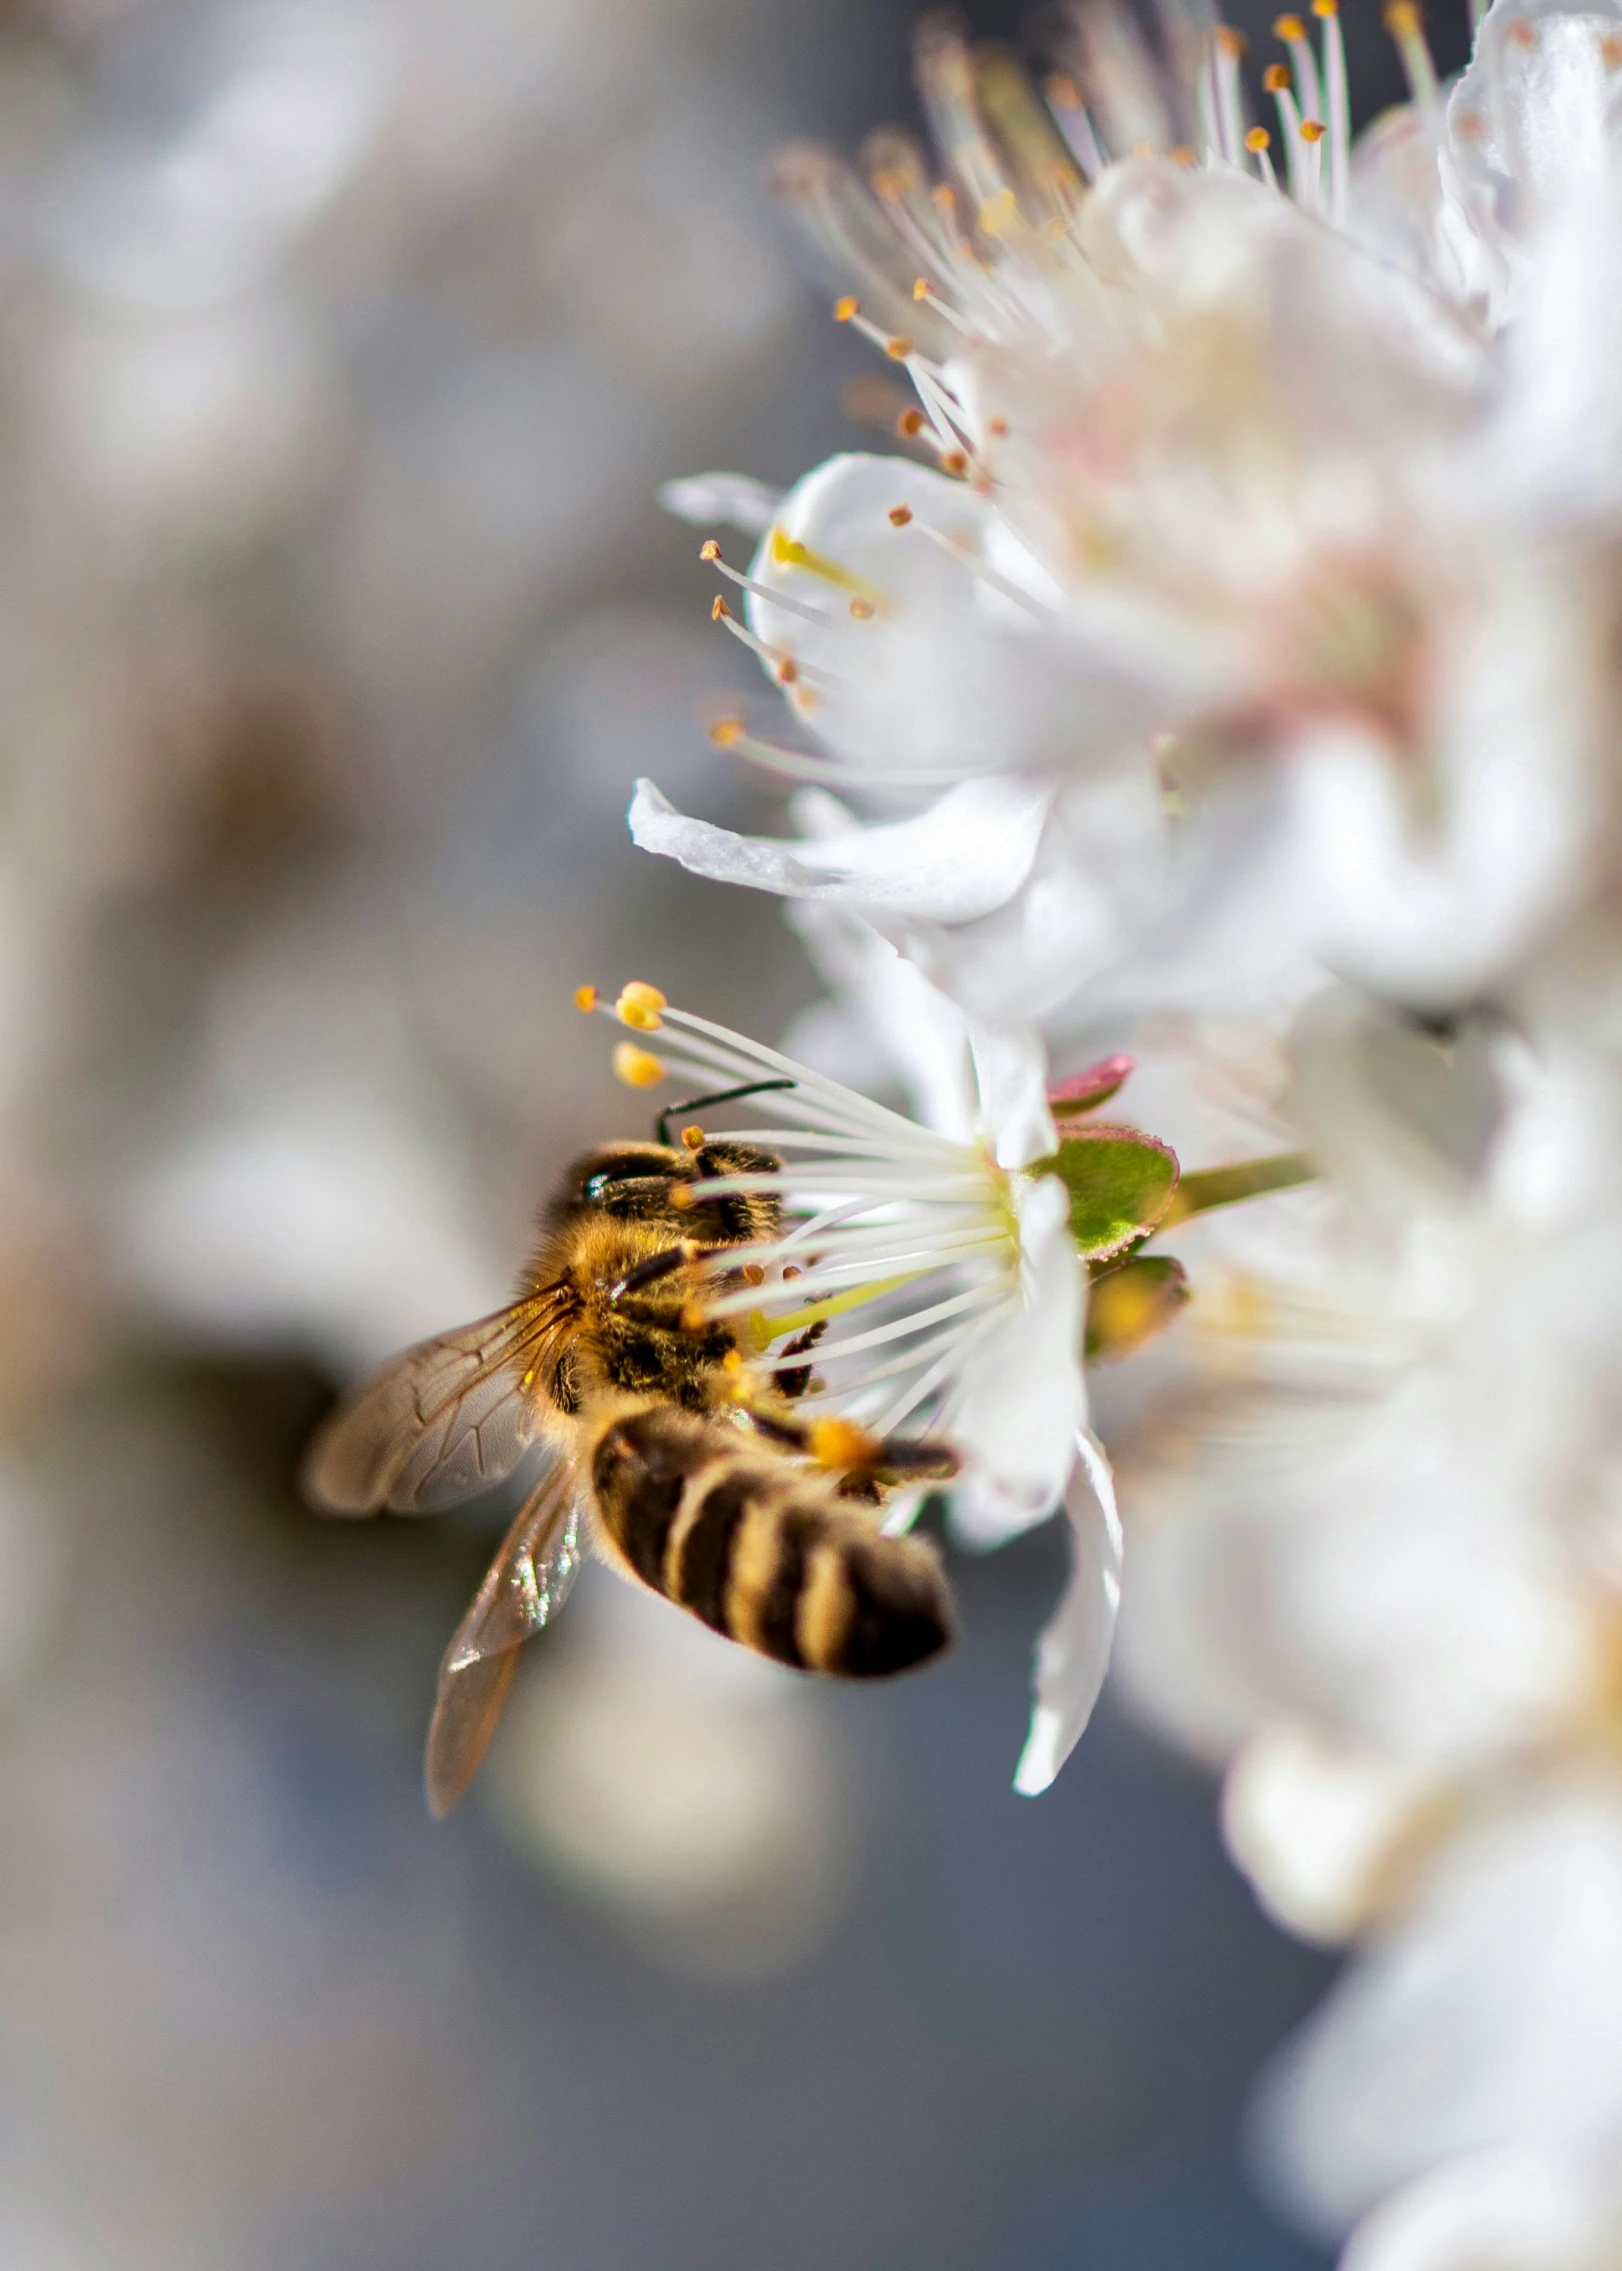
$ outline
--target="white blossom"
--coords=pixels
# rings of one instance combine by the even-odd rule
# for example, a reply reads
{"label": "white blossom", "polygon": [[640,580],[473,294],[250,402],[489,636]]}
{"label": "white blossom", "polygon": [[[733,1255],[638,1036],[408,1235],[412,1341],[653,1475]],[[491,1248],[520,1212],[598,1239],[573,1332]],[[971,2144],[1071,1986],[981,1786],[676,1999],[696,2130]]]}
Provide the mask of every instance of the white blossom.
{"label": "white blossom", "polygon": [[[653,1035],[657,1056],[633,1043],[622,1070],[640,1086],[668,1076],[708,1093],[761,1084],[740,1126],[709,1125],[710,1139],[770,1147],[782,1166],[727,1180],[777,1197],[784,1211],[781,1232],[755,1245],[727,1249],[726,1266],[756,1282],[702,1296],[706,1315],[736,1320],[749,1380],[812,1372],[796,1407],[809,1418],[839,1416],[881,1437],[901,1431],[940,1435],[965,1461],[952,1490],[954,1526],[968,1543],[996,1546],[1066,1504],[1072,1543],[1072,1579],[1039,1648],[1036,1716],[1017,1786],[1031,1792],[1045,1787],[1084,1728],[1104,1676],[1120,1592],[1120,1533],[1105,1459],[1089,1437],[1082,1351],[1082,1268],[1070,1234],[1070,1193],[1052,1167],[1058,1139],[1043,1099],[1041,1058],[1034,1045],[976,1033],[939,1001],[934,1032],[944,1093],[950,1065],[967,1126],[952,1135],[922,1126],[790,1058],[635,988],[619,997],[635,1030]],[[917,1509],[918,1493],[900,1498],[891,1518],[904,1524]]]}

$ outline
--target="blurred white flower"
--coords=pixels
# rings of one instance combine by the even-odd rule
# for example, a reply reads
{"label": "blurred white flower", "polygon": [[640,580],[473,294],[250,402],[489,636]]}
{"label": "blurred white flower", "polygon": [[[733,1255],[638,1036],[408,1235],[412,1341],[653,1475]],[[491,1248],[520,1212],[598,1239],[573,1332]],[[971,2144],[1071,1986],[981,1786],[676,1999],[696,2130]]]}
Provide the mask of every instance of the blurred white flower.
{"label": "blurred white flower", "polygon": [[[744,616],[717,602],[726,625],[757,651],[809,740],[787,748],[726,720],[716,740],[783,775],[862,794],[937,795],[930,827],[959,831],[967,787],[1040,790],[1049,802],[1015,806],[1020,860],[975,863],[980,897],[964,911],[961,876],[936,870],[912,934],[885,894],[915,892],[904,825],[881,819],[870,857],[855,825],[809,855],[682,823],[644,784],[631,822],[638,841],[703,873],[795,895],[839,889],[956,999],[997,1015],[1017,971],[1040,1015],[1133,958],[1182,971],[1217,936],[1237,980],[1312,955],[1361,982],[1426,1005],[1468,999],[1541,944],[1598,876],[1615,817],[1604,761],[1612,603],[1610,570],[1573,531],[1573,495],[1622,467],[1601,402],[1613,354],[1571,254],[1565,290],[1527,291],[1502,338],[1481,314],[1487,253],[1476,246],[1415,10],[1389,11],[1416,95],[1361,164],[1348,142],[1338,22],[1324,10],[1322,52],[1286,17],[1281,185],[1260,129],[1245,130],[1233,38],[1219,31],[1187,91],[1167,91],[1124,22],[1094,34],[1088,109],[1061,83],[1045,113],[1000,53],[974,54],[936,24],[922,36],[921,83],[949,169],[939,186],[901,136],[876,138],[867,185],[825,153],[795,152],[784,180],[864,296],[841,305],[914,379],[919,408],[903,423],[940,469],[901,458],[841,456],[814,470],[784,498],[746,576]],[[1610,274],[1612,151],[1589,134],[1583,158],[1515,226],[1551,272],[1573,232]],[[1186,99],[1204,163],[1140,155],[1104,166],[1100,147],[1166,146]],[[1155,123],[1123,142],[1095,125],[1154,87]],[[1479,72],[1518,47],[1492,11]],[[1542,132],[1560,135],[1564,80],[1552,75]],[[1545,434],[1541,478],[1519,436]]]}

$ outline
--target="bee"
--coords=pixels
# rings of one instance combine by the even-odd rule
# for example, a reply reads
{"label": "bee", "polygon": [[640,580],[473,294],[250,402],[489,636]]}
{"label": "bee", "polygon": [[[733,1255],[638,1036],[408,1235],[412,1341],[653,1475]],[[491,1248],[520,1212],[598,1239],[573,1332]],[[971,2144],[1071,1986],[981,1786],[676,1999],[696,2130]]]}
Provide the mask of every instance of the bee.
{"label": "bee", "polygon": [[[441,1665],[425,1765],[429,1809],[443,1817],[470,1784],[498,1722],[521,1645],[558,1612],[590,1541],[612,1566],[742,1646],[791,1666],[860,1680],[900,1673],[938,1654],[952,1635],[952,1602],[938,1556],[921,1540],[883,1534],[875,1511],[897,1485],[951,1477],[958,1461],[945,1446],[873,1436],[846,1420],[808,1420],[794,1408],[813,1383],[810,1365],[778,1371],[774,1386],[754,1394],[731,1322],[706,1317],[695,1286],[758,1282],[758,1266],[727,1269],[726,1253],[779,1235],[781,1203],[758,1179],[782,1168],[776,1153],[687,1128],[671,1143],[669,1118],[789,1082],[770,1082],[687,1100],[658,1115],[654,1143],[606,1143],[573,1162],[554,1192],[513,1302],[490,1316],[412,1346],[357,1386],[316,1435],[303,1472],[308,1498],[331,1515],[433,1514],[497,1486],[535,1453],[539,1471]],[[813,1326],[787,1349],[809,1356],[820,1328]]]}

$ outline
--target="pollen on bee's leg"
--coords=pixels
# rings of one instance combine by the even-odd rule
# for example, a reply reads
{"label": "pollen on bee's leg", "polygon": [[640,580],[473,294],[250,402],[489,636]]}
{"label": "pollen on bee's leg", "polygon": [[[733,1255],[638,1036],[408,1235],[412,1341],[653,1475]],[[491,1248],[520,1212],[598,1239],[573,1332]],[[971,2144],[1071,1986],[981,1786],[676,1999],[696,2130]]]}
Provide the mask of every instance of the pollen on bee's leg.
{"label": "pollen on bee's leg", "polygon": [[695,1334],[702,1331],[707,1321],[708,1314],[702,1304],[696,1301],[685,1304],[680,1311],[678,1321],[681,1330],[687,1333]]}
{"label": "pollen on bee's leg", "polygon": [[690,1211],[696,1203],[690,1191],[686,1186],[679,1184],[670,1192],[669,1203],[675,1211]]}
{"label": "pollen on bee's leg", "polygon": [[808,1444],[812,1457],[829,1470],[842,1472],[870,1465],[878,1449],[877,1439],[856,1423],[839,1417],[825,1417],[813,1422],[809,1431]]}
{"label": "pollen on bee's leg", "polygon": [[[612,1061],[616,1076],[631,1088],[642,1089],[655,1085],[665,1077],[666,1069],[661,1059],[629,1042],[620,1042],[615,1048]],[[683,1193],[672,1193],[672,1204],[680,1203]]]}
{"label": "pollen on bee's leg", "polygon": [[623,987],[615,1005],[615,1013],[621,1023],[639,1031],[653,1032],[659,1030],[662,1022],[661,1014],[667,1005],[666,997],[658,988],[641,981],[632,981]]}

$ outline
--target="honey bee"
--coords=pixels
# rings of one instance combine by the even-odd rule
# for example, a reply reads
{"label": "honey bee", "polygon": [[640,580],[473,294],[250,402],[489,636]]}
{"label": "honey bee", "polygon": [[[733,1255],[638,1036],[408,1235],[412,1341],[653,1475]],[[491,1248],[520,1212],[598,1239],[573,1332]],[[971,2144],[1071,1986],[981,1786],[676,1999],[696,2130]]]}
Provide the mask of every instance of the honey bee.
{"label": "honey bee", "polygon": [[[484,1319],[414,1345],[357,1386],[314,1438],[304,1472],[307,1496],[332,1515],[432,1514],[498,1485],[534,1451],[542,1466],[442,1661],[425,1763],[429,1808],[443,1817],[470,1784],[498,1722],[521,1644],[550,1620],[568,1594],[588,1538],[614,1567],[740,1644],[787,1665],[856,1679],[891,1675],[925,1662],[950,1640],[952,1599],[938,1557],[925,1542],[882,1533],[874,1511],[898,1484],[950,1477],[958,1461],[943,1445],[872,1437],[846,1420],[807,1420],[794,1409],[812,1383],[810,1364],[779,1371],[771,1388],[753,1392],[730,1324],[706,1317],[694,1286],[754,1282],[723,1256],[779,1234],[781,1203],[757,1179],[782,1168],[776,1153],[687,1129],[671,1144],[668,1119],[785,1081],[686,1100],[659,1115],[656,1142],[603,1144],[576,1161],[556,1187],[514,1302]],[[811,1354],[815,1326],[788,1349]],[[736,1193],[712,1186],[750,1177]]]}

